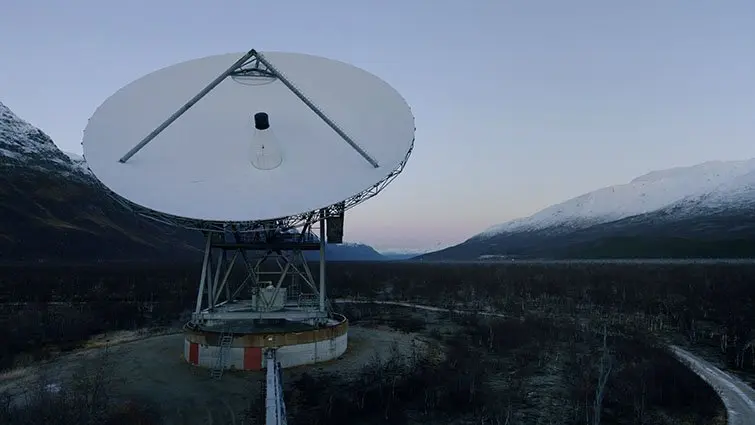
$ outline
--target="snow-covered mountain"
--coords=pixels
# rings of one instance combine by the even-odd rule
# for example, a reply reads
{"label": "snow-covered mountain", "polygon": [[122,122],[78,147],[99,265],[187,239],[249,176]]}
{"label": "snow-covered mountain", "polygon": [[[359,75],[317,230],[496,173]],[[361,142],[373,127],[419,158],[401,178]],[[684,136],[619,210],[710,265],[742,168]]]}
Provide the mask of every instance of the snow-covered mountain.
{"label": "snow-covered mountain", "polygon": [[748,256],[755,254],[755,159],[737,161],[711,161],[696,165],[651,172],[636,178],[628,183],[599,189],[544,209],[529,217],[517,219],[494,226],[458,245],[418,257],[430,260],[444,260],[513,257],[636,257],[641,256],[654,257],[681,256],[685,257]]}
{"label": "snow-covered mountain", "polygon": [[501,233],[539,230],[555,227],[562,227],[576,229],[607,222],[678,206],[686,206],[685,210],[700,208],[713,208],[740,203],[748,203],[755,200],[755,159],[741,161],[712,161],[688,167],[681,167],[651,172],[636,178],[628,183],[603,188],[546,208],[529,217],[517,219],[490,227],[477,236],[482,237],[490,237]]}
{"label": "snow-covered mountain", "polygon": [[55,173],[65,177],[81,180],[89,180],[89,172],[80,155],[75,158],[62,152],[46,134],[14,114],[7,106],[0,102],[0,166],[22,166],[26,168]]}
{"label": "snow-covered mountain", "polygon": [[409,259],[413,258],[432,250],[427,249],[418,249],[393,248],[385,249],[377,251],[388,260],[396,261]]}
{"label": "snow-covered mountain", "polygon": [[154,223],[148,223],[112,201],[99,186],[80,157],[63,153],[46,134],[17,116],[5,105],[0,102],[0,262],[19,261],[85,261],[165,259],[169,261],[200,255],[192,240],[193,235]]}

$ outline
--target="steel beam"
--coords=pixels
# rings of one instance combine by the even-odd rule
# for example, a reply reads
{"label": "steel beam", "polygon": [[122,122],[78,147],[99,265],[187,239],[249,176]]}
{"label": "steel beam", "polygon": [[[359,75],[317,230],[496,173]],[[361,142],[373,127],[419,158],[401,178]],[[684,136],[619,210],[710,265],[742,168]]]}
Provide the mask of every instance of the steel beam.
{"label": "steel beam", "polygon": [[319,232],[320,236],[319,267],[319,308],[320,312],[326,312],[325,303],[326,279],[326,256],[325,249],[326,245],[325,238],[325,210],[322,210],[320,216],[320,227]]}
{"label": "steel beam", "polygon": [[257,53],[253,50],[251,50],[243,56],[226,70],[217,77],[204,88],[181,107],[161,124],[150,133],[120,159],[119,162],[124,163],[128,160],[169,126],[195,104],[205,96],[236,70],[243,65]]}
{"label": "steel beam", "polygon": [[368,162],[375,168],[379,168],[378,162],[374,159],[349,136],[332,120],[300,91],[295,85],[259,52],[255,52],[255,57],[272,73],[295,95],[319,117],[345,141],[355,150]]}

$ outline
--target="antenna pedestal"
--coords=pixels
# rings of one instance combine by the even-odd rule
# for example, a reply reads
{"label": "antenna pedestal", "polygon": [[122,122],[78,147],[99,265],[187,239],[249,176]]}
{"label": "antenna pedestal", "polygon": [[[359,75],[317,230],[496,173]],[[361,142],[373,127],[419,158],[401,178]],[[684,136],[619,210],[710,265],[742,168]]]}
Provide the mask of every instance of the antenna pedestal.
{"label": "antenna pedestal", "polygon": [[[266,227],[258,232],[242,234],[207,232],[204,259],[195,308],[190,322],[185,325],[184,358],[191,364],[212,369],[211,376],[220,379],[223,370],[231,369],[256,371],[269,367],[265,354],[272,349],[276,350],[276,360],[284,368],[333,360],[345,353],[348,342],[348,320],[343,316],[332,312],[325,294],[324,268],[320,268],[322,281],[316,281],[307,261],[306,253],[311,251],[313,256],[325,244],[310,234],[309,227],[300,233],[277,232],[274,224],[268,222]],[[321,252],[321,267],[325,259]]]}
{"label": "antenna pedestal", "polygon": [[[324,244],[310,236],[303,239],[299,234],[282,234],[274,235],[272,231],[240,235],[207,232],[204,258],[195,307],[190,326],[197,328],[247,329],[272,325],[280,325],[284,322],[298,322],[316,326],[327,322],[331,315],[325,292],[324,259]],[[320,250],[321,273],[317,281],[309,266],[305,252]]]}

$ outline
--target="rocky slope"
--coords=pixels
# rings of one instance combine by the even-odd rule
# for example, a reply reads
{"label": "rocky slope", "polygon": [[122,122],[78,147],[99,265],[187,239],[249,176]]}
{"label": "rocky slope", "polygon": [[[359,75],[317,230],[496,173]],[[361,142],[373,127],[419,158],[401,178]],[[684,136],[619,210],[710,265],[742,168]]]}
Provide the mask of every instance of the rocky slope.
{"label": "rocky slope", "polygon": [[83,159],[70,156],[60,151],[46,134],[19,118],[8,108],[0,102],[0,262],[29,261],[82,261],[145,260],[159,258],[167,260],[180,260],[196,257],[198,252],[194,246],[198,239],[195,233],[167,227],[141,219],[118,205],[105,194],[85,167]]}

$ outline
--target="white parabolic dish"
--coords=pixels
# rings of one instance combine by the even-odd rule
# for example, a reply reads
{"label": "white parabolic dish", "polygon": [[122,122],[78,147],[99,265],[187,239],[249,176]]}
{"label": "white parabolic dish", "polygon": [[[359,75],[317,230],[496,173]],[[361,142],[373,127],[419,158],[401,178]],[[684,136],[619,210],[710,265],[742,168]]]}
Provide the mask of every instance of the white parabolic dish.
{"label": "white parabolic dish", "polygon": [[[198,92],[241,57],[244,53],[217,55],[184,62],[153,72],[125,86],[105,101],[92,116],[84,132],[83,145],[84,157],[93,174],[112,192],[140,206],[169,215],[205,221],[232,222],[260,221],[292,216],[330,206],[359,194],[385,179],[404,162],[413,145],[415,126],[411,110],[400,94],[383,80],[357,67],[330,59],[297,53],[270,52],[263,55],[270,62],[379,164],[377,169],[369,163],[279,80],[264,85],[245,85],[228,77],[124,164],[118,160]],[[283,160],[278,167],[267,170],[255,168],[249,159],[254,131],[254,113],[266,111]]]}

